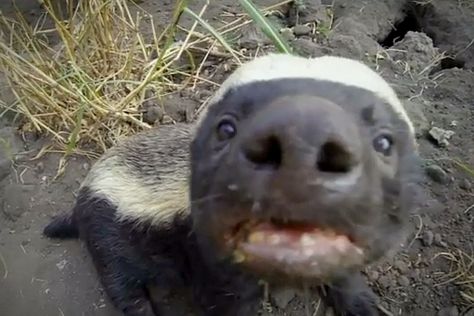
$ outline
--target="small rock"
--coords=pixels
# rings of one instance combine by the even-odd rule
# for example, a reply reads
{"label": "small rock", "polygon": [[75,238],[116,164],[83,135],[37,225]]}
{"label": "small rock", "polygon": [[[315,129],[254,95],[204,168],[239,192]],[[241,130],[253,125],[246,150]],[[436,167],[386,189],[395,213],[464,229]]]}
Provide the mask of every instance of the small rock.
{"label": "small rock", "polygon": [[271,293],[271,295],[273,299],[276,306],[282,309],[284,309],[292,299],[296,296],[296,292],[293,290],[289,288],[277,288],[279,289],[274,289]]}
{"label": "small rock", "polygon": [[430,165],[425,168],[425,170],[426,174],[434,181],[441,184],[446,184],[449,180],[449,176],[448,178],[447,174],[440,166],[436,165]]}
{"label": "small rock", "polygon": [[326,311],[325,312],[324,316],[335,316],[335,313],[333,308],[332,307],[328,307]]}
{"label": "small rock", "polygon": [[302,56],[311,58],[318,57],[331,53],[331,49],[330,48],[321,46],[316,43],[315,43],[310,40],[302,38],[298,38],[293,42],[293,46],[296,52]]}
{"label": "small rock", "polygon": [[431,246],[433,244],[434,236],[433,232],[428,230],[423,233],[422,240],[424,245],[427,246]]}
{"label": "small rock", "polygon": [[159,105],[155,105],[157,106],[148,106],[143,114],[143,121],[146,123],[153,125],[160,121],[163,117],[164,113],[162,109]]}
{"label": "small rock", "polygon": [[280,30],[280,33],[283,38],[288,41],[291,41],[295,39],[295,35],[291,29],[289,28],[284,28]]}
{"label": "small rock", "polygon": [[63,270],[67,263],[67,260],[62,260],[56,264],[57,267],[60,271]]}
{"label": "small rock", "polygon": [[173,118],[172,117],[168,115],[164,115],[162,119],[162,124],[166,125],[169,124],[173,124],[174,122]]}
{"label": "small rock", "polygon": [[400,273],[405,274],[407,271],[408,273],[408,265],[404,262],[400,260],[396,260],[393,265]]}
{"label": "small rock", "polygon": [[165,113],[161,121],[162,124],[169,124],[168,116],[173,120],[170,122],[188,122],[189,119],[193,117],[193,114],[199,103],[192,97],[186,91],[182,91],[178,94],[172,94],[167,96],[162,99],[162,107]]}
{"label": "small rock", "polygon": [[377,283],[382,287],[386,289],[392,286],[393,284],[393,282],[390,276],[386,275],[384,275],[379,278],[378,279]]}
{"label": "small rock", "polygon": [[459,185],[460,188],[467,191],[471,189],[472,188],[472,184],[470,183],[468,179],[462,179]]}
{"label": "small rock", "polygon": [[44,164],[43,162],[39,162],[35,167],[35,172],[39,174],[43,173],[44,171]]}
{"label": "small rock", "polygon": [[440,247],[447,247],[447,243],[442,240],[442,236],[438,233],[437,232],[434,236],[434,241],[435,245],[439,246]]}
{"label": "small rock", "polygon": [[290,25],[294,25],[307,23],[319,21],[320,19],[325,18],[325,9],[320,0],[314,0],[310,1],[298,1],[298,4],[295,0],[288,13],[288,22]]}
{"label": "small rock", "polygon": [[429,287],[432,287],[434,282],[432,281],[434,280],[428,277],[426,277],[422,279],[422,283]]}
{"label": "small rock", "polygon": [[28,204],[30,192],[35,189],[33,185],[10,184],[4,188],[3,195],[4,199],[2,205],[2,210],[5,215],[11,220],[15,220],[19,217],[30,208]]}
{"label": "small rock", "polygon": [[445,147],[449,145],[449,140],[455,133],[456,132],[450,130],[446,130],[436,127],[432,127],[429,132],[429,135],[436,141],[439,146],[441,146]]}
{"label": "small rock", "polygon": [[399,277],[398,282],[401,286],[406,287],[408,287],[410,285],[410,281],[409,280],[406,276],[403,275]]}
{"label": "small rock", "polygon": [[455,306],[451,306],[449,307],[443,308],[438,312],[437,316],[459,316],[459,311],[457,307]]}
{"label": "small rock", "polygon": [[158,98],[155,92],[151,89],[145,90],[145,99],[141,106],[141,110],[143,111],[143,120],[144,122],[152,125],[161,120],[164,114]]}
{"label": "small rock", "polygon": [[29,244],[31,241],[32,240],[23,240],[21,243],[21,245],[25,246]]}
{"label": "small rock", "polygon": [[374,282],[378,280],[379,278],[379,273],[376,271],[369,271],[368,275],[367,276],[370,281]]}
{"label": "small rock", "polygon": [[415,269],[410,272],[410,278],[414,279],[413,280],[418,282],[420,279],[420,271],[419,269]]}
{"label": "small rock", "polygon": [[244,27],[244,29],[241,34],[242,34],[241,38],[238,41],[238,45],[244,48],[250,49],[254,49],[262,45],[266,45],[271,44],[271,40],[257,27],[253,25],[249,25]]}
{"label": "small rock", "polygon": [[297,25],[293,27],[293,33],[297,36],[307,35],[311,33],[311,27],[310,27],[306,25]]}
{"label": "small rock", "polygon": [[90,164],[88,163],[83,163],[82,168],[87,171],[88,170],[90,169]]}

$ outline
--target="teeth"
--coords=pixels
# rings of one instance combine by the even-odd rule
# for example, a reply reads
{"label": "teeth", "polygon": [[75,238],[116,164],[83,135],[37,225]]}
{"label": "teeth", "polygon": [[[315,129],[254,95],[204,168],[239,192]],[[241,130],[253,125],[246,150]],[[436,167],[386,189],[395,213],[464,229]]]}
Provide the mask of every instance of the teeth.
{"label": "teeth", "polygon": [[238,186],[235,184],[230,184],[229,186],[228,184],[228,189],[231,191],[238,191]]}
{"label": "teeth", "polygon": [[277,235],[271,235],[269,238],[269,243],[273,245],[279,244],[281,241],[281,237]]}
{"label": "teeth", "polygon": [[255,232],[251,234],[250,234],[248,238],[249,242],[252,243],[260,243],[264,241],[265,239],[265,234],[261,232]]}
{"label": "teeth", "polygon": [[300,240],[301,245],[304,247],[314,246],[318,243],[317,242],[310,234],[304,233],[306,234],[303,234]]}
{"label": "teeth", "polygon": [[252,212],[256,213],[261,211],[261,206],[260,202],[254,202],[252,206]]}
{"label": "teeth", "polygon": [[234,260],[236,263],[240,263],[244,261],[245,259],[245,257],[243,253],[237,250],[235,250],[233,256],[234,254]]}
{"label": "teeth", "polygon": [[330,230],[326,230],[328,231],[324,231],[324,235],[328,237],[335,237],[338,235],[334,232],[336,231]]}
{"label": "teeth", "polygon": [[315,250],[313,249],[304,249],[303,252],[304,256],[309,257],[313,256],[315,254]]}

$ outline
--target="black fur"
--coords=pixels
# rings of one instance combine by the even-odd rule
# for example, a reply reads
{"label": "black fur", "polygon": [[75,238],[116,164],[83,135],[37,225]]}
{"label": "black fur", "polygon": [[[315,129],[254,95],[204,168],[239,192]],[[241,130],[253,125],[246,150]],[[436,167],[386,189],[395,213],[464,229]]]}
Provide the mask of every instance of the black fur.
{"label": "black fur", "polygon": [[76,224],[73,220],[72,214],[68,213],[63,213],[54,218],[44,229],[43,234],[50,238],[58,238],[62,239],[75,238],[79,238],[79,232]]}
{"label": "black fur", "polygon": [[[62,216],[53,220],[44,230],[44,234],[53,238],[69,238],[73,235],[63,233],[71,231],[79,232],[80,237],[85,243],[91,255],[105,290],[114,305],[127,316],[160,316],[160,306],[151,306],[148,288],[154,286],[167,289],[180,288],[187,286],[193,288],[193,299],[202,310],[202,315],[251,315],[250,311],[256,308],[260,290],[257,282],[248,282],[248,277],[239,275],[238,271],[230,269],[224,264],[210,267],[204,264],[193,233],[190,219],[178,221],[168,230],[160,230],[148,224],[138,226],[128,221],[117,222],[115,207],[103,199],[96,197],[85,187],[79,192],[72,216]],[[73,225],[80,222],[78,226]]]}
{"label": "black fur", "polygon": [[[200,310],[197,315],[210,316],[227,316],[256,315],[262,295],[262,290],[256,278],[242,273],[226,262],[210,265],[202,256],[189,220],[178,222],[169,230],[163,231],[148,225],[137,227],[130,222],[117,223],[115,209],[106,201],[95,197],[85,188],[79,193],[74,214],[81,218],[81,236],[91,254],[103,287],[113,304],[127,316],[165,316],[161,311],[162,306],[153,303],[148,290],[152,285],[169,290],[187,287],[192,288],[189,304],[196,304]],[[373,294],[358,277],[343,279],[346,283],[341,287],[334,286],[325,288],[327,302],[336,307],[340,315],[355,316],[363,316],[378,315],[373,312]],[[53,220],[54,225],[48,225],[44,233],[55,238],[71,238],[71,235],[59,233],[67,229],[77,231],[77,226],[72,228],[74,220],[63,217]],[[349,282],[352,287],[346,287]]]}
{"label": "black fur", "polygon": [[[213,144],[215,125],[224,113],[233,113],[243,121],[279,96],[290,94],[313,94],[340,104],[349,104],[345,110],[353,112],[364,126],[363,137],[368,137],[377,131],[379,122],[391,126],[396,136],[398,149],[403,155],[399,158],[398,175],[394,178],[382,178],[380,182],[385,203],[393,208],[369,213],[362,212],[365,201],[359,201],[353,206],[358,212],[347,212],[343,218],[328,214],[336,224],[344,222],[366,222],[372,220],[382,227],[372,227],[367,237],[374,244],[373,259],[381,257],[395,239],[390,236],[398,234],[413,206],[412,186],[416,172],[416,156],[408,135],[406,122],[396,116],[390,106],[367,91],[334,83],[304,79],[292,79],[258,83],[230,90],[219,104],[211,107],[191,146],[191,173],[192,217],[177,221],[167,230],[145,223],[139,225],[126,221],[118,222],[115,207],[105,200],[97,197],[85,187],[79,194],[72,215],[59,217],[45,228],[44,232],[48,237],[62,238],[78,236],[84,241],[91,255],[106,292],[115,306],[128,316],[163,316],[160,304],[152,304],[148,288],[155,286],[162,288],[192,288],[192,300],[201,308],[201,315],[210,316],[255,315],[262,292],[257,277],[230,263],[230,258],[215,250],[210,231],[215,228],[202,224],[214,217],[222,226],[235,215],[225,208],[219,209],[201,209],[210,206],[215,207],[216,200],[207,199],[217,187],[226,184],[215,179],[219,173],[225,180],[236,176],[238,171],[222,164],[222,146]],[[378,314],[375,304],[375,295],[364,282],[360,273],[346,273],[341,270],[341,275],[332,282],[324,286],[326,293],[323,297],[329,305],[334,306],[338,316],[374,316]]]}
{"label": "black fur", "polygon": [[371,316],[379,315],[376,304],[377,300],[376,296],[364,281],[360,274],[355,274],[355,275],[336,281],[329,285],[324,286],[324,289],[327,294],[326,297],[326,302],[328,305],[333,307],[337,315],[352,316],[360,316],[364,315]]}

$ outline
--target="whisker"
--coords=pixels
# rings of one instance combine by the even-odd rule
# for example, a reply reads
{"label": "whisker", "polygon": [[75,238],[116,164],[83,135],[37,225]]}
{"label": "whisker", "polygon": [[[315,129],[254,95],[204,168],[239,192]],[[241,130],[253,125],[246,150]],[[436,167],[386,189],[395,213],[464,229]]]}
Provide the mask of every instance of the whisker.
{"label": "whisker", "polygon": [[197,204],[206,202],[214,200],[224,195],[222,194],[215,194],[206,196],[203,197],[198,199],[192,200],[190,202],[191,205],[195,205]]}

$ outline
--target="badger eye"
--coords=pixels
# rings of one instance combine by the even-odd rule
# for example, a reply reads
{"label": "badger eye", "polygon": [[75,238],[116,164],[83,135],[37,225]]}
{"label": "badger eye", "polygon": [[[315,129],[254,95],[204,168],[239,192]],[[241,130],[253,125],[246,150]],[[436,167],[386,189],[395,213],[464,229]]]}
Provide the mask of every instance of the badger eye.
{"label": "badger eye", "polygon": [[373,146],[376,151],[388,157],[391,153],[393,145],[393,139],[390,135],[384,134],[377,136],[373,141]]}
{"label": "badger eye", "polygon": [[236,128],[234,123],[230,120],[228,119],[224,119],[218,124],[217,129],[217,136],[220,141],[223,141],[231,138],[235,136],[236,132]]}

